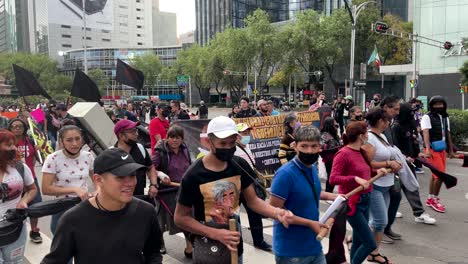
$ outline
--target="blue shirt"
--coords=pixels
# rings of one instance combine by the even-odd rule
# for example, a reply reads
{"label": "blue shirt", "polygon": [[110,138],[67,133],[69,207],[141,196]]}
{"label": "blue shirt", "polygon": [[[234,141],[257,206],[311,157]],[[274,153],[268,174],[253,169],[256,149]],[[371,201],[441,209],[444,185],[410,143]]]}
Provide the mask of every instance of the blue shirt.
{"label": "blue shirt", "polygon": [[[271,191],[272,195],[285,201],[284,207],[289,210],[297,216],[315,221],[319,220],[319,210],[317,206],[317,200],[309,183],[304,176],[300,169],[304,171],[306,175],[314,185],[319,200],[321,189],[320,180],[319,180],[316,166],[314,164],[311,169],[303,165],[296,157],[278,170],[274,176]],[[308,227],[297,225],[289,225],[288,230],[279,222],[275,221],[273,233],[273,248],[276,256],[287,257],[298,257],[315,256],[322,253],[322,248],[321,243],[316,240],[316,233]]]}
{"label": "blue shirt", "polygon": [[272,110],[271,116],[277,116],[281,114],[276,110]]}

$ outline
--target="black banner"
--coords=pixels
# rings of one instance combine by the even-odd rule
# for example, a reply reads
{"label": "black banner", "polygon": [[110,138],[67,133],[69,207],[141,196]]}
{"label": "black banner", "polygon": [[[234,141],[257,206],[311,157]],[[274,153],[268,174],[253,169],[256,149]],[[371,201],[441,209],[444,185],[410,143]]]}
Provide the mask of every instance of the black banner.
{"label": "black banner", "polygon": [[116,75],[115,80],[120,83],[123,84],[136,88],[137,90],[141,90],[143,88],[144,82],[144,76],[143,72],[140,71],[133,68],[119,59],[117,60]]}
{"label": "black banner", "polygon": [[48,93],[46,92],[33,75],[33,73],[17,65],[13,64],[13,69],[15,76],[15,85],[19,92],[22,97],[26,96],[35,95],[41,95],[48,99],[52,99]]}
{"label": "black banner", "polygon": [[78,69],[76,69],[75,75],[71,92],[71,96],[81,98],[88,102],[100,102],[101,96],[101,95],[97,86],[95,82],[92,80],[84,73]]}

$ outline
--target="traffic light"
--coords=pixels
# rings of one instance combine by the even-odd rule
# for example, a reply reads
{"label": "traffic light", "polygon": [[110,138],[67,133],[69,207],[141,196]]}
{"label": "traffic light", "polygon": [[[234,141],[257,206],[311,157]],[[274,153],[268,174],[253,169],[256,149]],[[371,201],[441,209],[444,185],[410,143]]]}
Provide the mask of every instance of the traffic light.
{"label": "traffic light", "polygon": [[468,85],[462,85],[460,82],[459,86],[459,90],[460,94],[468,93]]}
{"label": "traffic light", "polygon": [[414,88],[415,86],[415,80],[411,79],[410,82],[410,88]]}
{"label": "traffic light", "polygon": [[453,44],[451,43],[452,42],[446,41],[443,46],[445,48],[443,49],[450,50],[453,46]]}
{"label": "traffic light", "polygon": [[230,71],[228,70],[224,70],[223,73],[225,75],[230,75]]}
{"label": "traffic light", "polygon": [[386,33],[389,28],[387,24],[382,22],[376,22],[375,27],[375,31],[378,33]]}

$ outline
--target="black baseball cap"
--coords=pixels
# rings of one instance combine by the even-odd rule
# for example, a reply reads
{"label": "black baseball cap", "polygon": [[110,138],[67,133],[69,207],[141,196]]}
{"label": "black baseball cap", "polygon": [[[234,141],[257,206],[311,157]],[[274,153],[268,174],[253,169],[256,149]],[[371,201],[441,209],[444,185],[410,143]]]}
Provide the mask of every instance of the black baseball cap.
{"label": "black baseball cap", "polygon": [[132,157],[128,153],[121,149],[117,148],[113,148],[104,151],[97,156],[94,162],[94,173],[101,174],[109,172],[118,177],[122,177],[135,175],[135,172],[140,169],[147,166],[136,163]]}

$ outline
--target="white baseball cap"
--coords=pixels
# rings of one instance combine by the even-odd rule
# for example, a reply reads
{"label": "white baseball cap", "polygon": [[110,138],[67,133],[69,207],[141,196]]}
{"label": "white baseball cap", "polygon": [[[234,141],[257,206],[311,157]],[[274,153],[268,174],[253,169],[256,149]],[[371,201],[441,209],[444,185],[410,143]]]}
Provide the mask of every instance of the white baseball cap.
{"label": "white baseball cap", "polygon": [[233,135],[238,135],[237,128],[235,122],[230,118],[224,116],[220,116],[212,119],[209,123],[207,129],[207,134],[211,134],[212,133],[218,138],[219,138],[223,139]]}

